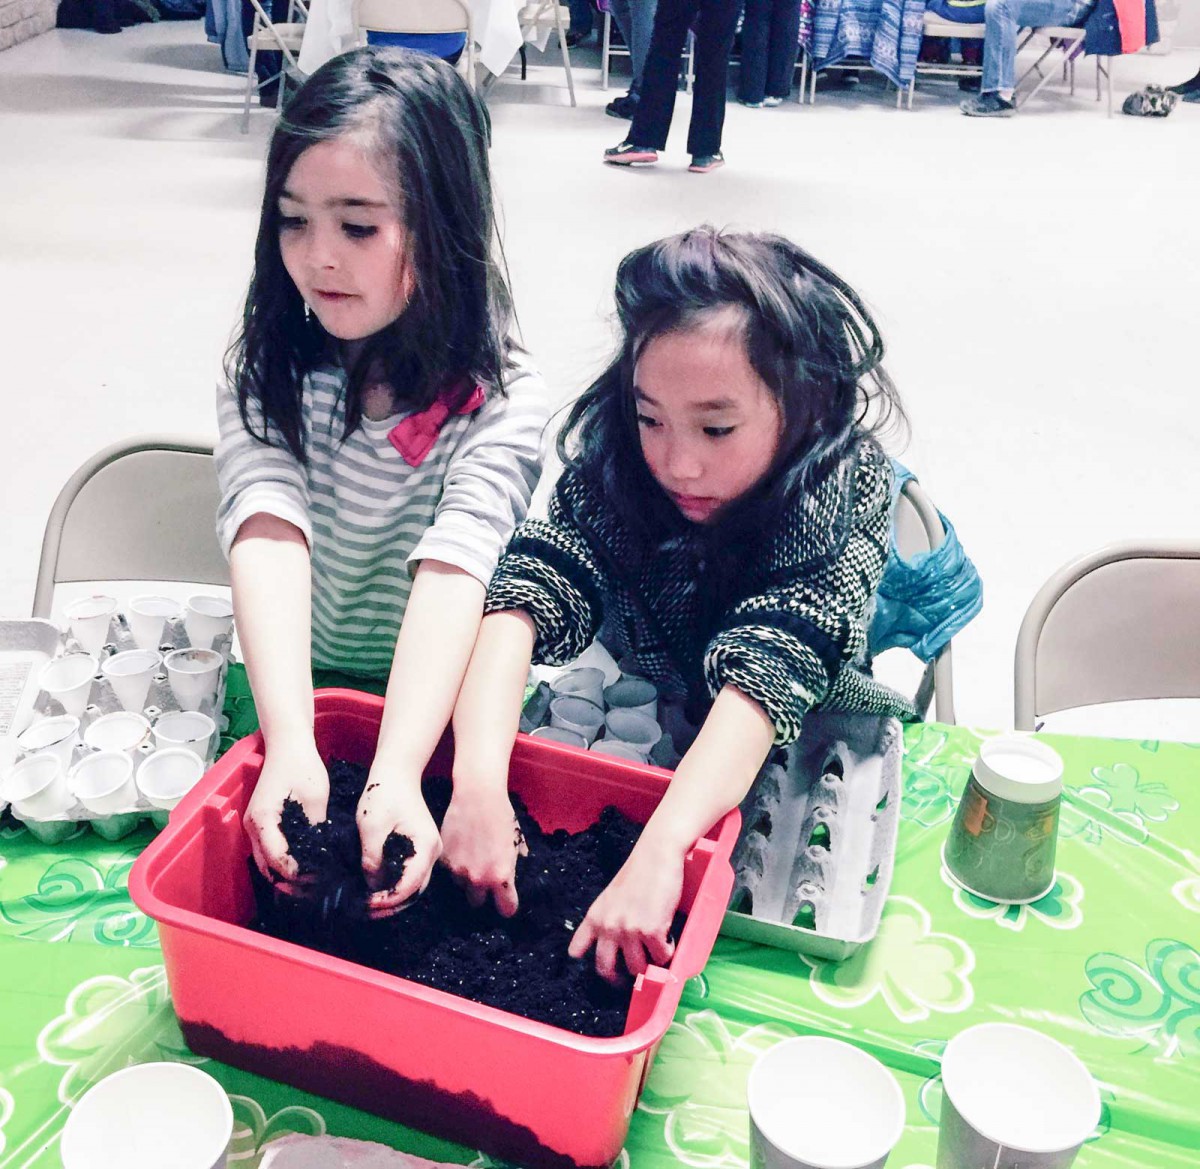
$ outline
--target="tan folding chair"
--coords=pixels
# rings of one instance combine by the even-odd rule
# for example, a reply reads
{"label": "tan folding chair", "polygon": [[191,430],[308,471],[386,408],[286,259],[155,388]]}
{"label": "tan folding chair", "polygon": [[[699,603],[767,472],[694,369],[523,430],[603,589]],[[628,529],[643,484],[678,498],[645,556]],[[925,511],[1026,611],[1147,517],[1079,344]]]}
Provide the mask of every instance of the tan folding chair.
{"label": "tan folding chair", "polygon": [[147,436],[114,444],[88,459],[69,479],[54,503],[45,530],[34,597],[33,617],[50,616],[55,584],[85,581],[174,581],[208,585],[229,585],[229,570],[214,530],[219,494],[211,446],[183,438]]}
{"label": "tan folding chair", "polygon": [[571,107],[577,106],[569,50],[566,40],[566,26],[569,21],[569,9],[555,0],[530,0],[519,10],[518,19],[525,44],[532,42],[541,52],[548,41],[550,31],[556,32],[565,70]]}
{"label": "tan folding chair", "polygon": [[[902,557],[909,559],[918,553],[931,551],[942,543],[945,533],[937,508],[916,480],[907,480],[903,486],[896,505],[893,524],[897,548]],[[932,662],[927,663],[913,702],[917,711],[923,715],[933,699],[937,722],[954,724],[955,718],[951,643],[947,643]]]}
{"label": "tan folding chair", "polygon": [[459,69],[470,87],[475,88],[475,66],[476,48],[471,10],[463,0],[354,0],[354,20],[361,42],[365,44],[367,32],[418,34],[434,34],[465,33],[465,49],[459,61]]}
{"label": "tan folding chair", "polygon": [[[985,35],[984,23],[963,23],[946,20],[927,11],[923,17],[923,38],[927,37],[966,40],[983,40]],[[918,59],[915,66],[914,75],[907,88],[907,109],[912,110],[917,76],[950,77],[978,77],[982,75],[982,66],[949,62],[942,64],[931,62],[923,62]],[[905,91],[901,90],[897,96],[897,108],[899,108]]]}
{"label": "tan folding chair", "polygon": [[[1018,46],[1018,53],[1040,37],[1047,38],[1047,43],[1039,56],[1017,80],[1015,99],[1018,106],[1025,104],[1058,74],[1056,63],[1060,62],[1064,79],[1068,81],[1071,95],[1075,94],[1075,66],[1077,58],[1083,54],[1086,31],[1083,27],[1048,26],[1027,31]],[[1100,102],[1102,95],[1101,83],[1103,79],[1107,84],[1107,114],[1112,117],[1112,58],[1096,56],[1096,100]],[[1033,77],[1032,87],[1025,86]]]}
{"label": "tan folding chair", "polygon": [[1084,556],[1060,569],[1042,586],[1027,611],[1019,631],[1015,656],[1015,727],[1020,730],[1033,730],[1040,716],[1075,707],[1134,700],[1200,698],[1200,541],[1162,541],[1116,543]]}
{"label": "tan folding chair", "polygon": [[[289,67],[299,75],[297,60],[304,34],[307,9],[302,0],[290,0],[287,22],[273,22],[259,0],[250,0],[255,13],[252,31],[246,40],[250,51],[241,132],[248,133],[251,101],[254,92],[278,78],[279,84],[277,109],[282,110],[285,104],[287,72]],[[280,70],[261,81],[256,78],[255,68],[257,55],[260,50],[281,52]]]}

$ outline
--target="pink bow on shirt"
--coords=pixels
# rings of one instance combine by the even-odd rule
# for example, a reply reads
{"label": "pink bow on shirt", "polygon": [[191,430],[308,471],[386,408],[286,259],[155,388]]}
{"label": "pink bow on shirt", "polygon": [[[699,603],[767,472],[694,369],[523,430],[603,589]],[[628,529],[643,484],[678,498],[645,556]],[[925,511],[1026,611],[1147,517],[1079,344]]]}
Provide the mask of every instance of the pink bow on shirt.
{"label": "pink bow on shirt", "polygon": [[[443,426],[452,412],[444,398],[440,397],[426,410],[411,415],[399,422],[388,434],[389,441],[409,465],[414,467],[420,465],[433,447]],[[466,401],[452,413],[460,415],[472,413],[484,404],[485,392],[482,386],[476,385]]]}

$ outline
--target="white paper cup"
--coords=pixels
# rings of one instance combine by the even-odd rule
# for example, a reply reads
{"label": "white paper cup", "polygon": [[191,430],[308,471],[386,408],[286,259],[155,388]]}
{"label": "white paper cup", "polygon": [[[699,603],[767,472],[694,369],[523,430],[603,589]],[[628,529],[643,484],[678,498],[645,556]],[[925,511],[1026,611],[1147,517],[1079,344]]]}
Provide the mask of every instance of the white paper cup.
{"label": "white paper cup", "polygon": [[619,680],[604,690],[604,700],[609,710],[624,709],[633,710],[646,715],[652,719],[657,719],[658,692],[656,687],[648,680],[633,676],[622,676]]}
{"label": "white paper cup", "polygon": [[64,611],[71,633],[85,652],[98,655],[108,640],[110,624],[117,611],[117,598],[105,595],[95,595],[79,599],[67,605]]}
{"label": "white paper cup", "polygon": [[64,715],[42,719],[34,723],[18,736],[17,743],[21,750],[29,754],[49,753],[58,758],[64,774],[71,768],[75,748],[80,742],[80,719],[73,715]]}
{"label": "white paper cup", "polygon": [[180,607],[178,602],[168,597],[148,595],[131,598],[126,610],[125,616],[137,648],[150,650],[158,648],[162,642],[166,622],[179,614]]}
{"label": "white paper cup", "polygon": [[990,1169],[1063,1169],[1073,1164],[1080,1147],[1100,1121],[1101,1103],[1097,1086],[1087,1069],[1067,1047],[1033,1029],[1006,1023],[984,1023],[966,1029],[951,1039],[942,1056],[943,1097],[937,1157],[937,1169],[957,1169],[961,1166],[985,1165]]}
{"label": "white paper cup", "polygon": [[587,743],[592,743],[604,722],[604,713],[601,707],[585,699],[571,696],[554,698],[550,704],[551,726],[566,729],[582,736]]}
{"label": "white paper cup", "polygon": [[648,756],[630,744],[613,739],[605,739],[596,740],[590,747],[592,752],[639,763],[648,763]]}
{"label": "white paper cup", "polygon": [[170,811],[199,780],[204,773],[205,765],[194,752],[181,748],[171,748],[154,752],[147,757],[136,772],[136,786],[154,808]]}
{"label": "white paper cup", "polygon": [[150,724],[141,714],[131,711],[121,711],[102,716],[90,724],[84,732],[84,743],[95,751],[113,751],[127,753],[132,758],[137,752],[140,746],[148,740],[150,735]]}
{"label": "white paper cup", "polygon": [[39,687],[61,705],[66,713],[78,717],[82,715],[88,704],[92,686],[98,666],[98,657],[89,653],[70,653],[54,659],[44,666],[39,677]]}
{"label": "white paper cup", "polygon": [[529,733],[531,737],[557,742],[586,749],[588,745],[587,740],[580,734],[562,727],[552,727],[539,727]]}
{"label": "white paper cup", "polygon": [[0,797],[12,804],[13,810],[21,819],[46,820],[61,816],[73,803],[68,787],[65,773],[57,756],[49,752],[29,756],[18,763],[0,785]]}
{"label": "white paper cup", "polygon": [[118,700],[126,711],[141,712],[145,706],[151,683],[155,674],[161,667],[162,657],[156,650],[136,649],[115,654],[105,659],[101,666],[101,671],[111,685]]}
{"label": "white paper cup", "polygon": [[654,718],[642,712],[629,709],[612,709],[605,718],[606,732],[604,738],[627,743],[647,757],[662,736],[662,729]]}
{"label": "white paper cup", "polygon": [[234,612],[231,600],[214,596],[199,595],[188,598],[184,611],[184,625],[193,648],[211,648],[215,640],[232,630]]}
{"label": "white paper cup", "polygon": [[164,662],[171,689],[181,709],[188,711],[198,711],[205,702],[215,701],[219,678],[219,672],[223,662],[221,654],[211,649],[194,648],[176,650],[166,655]]}
{"label": "white paper cup", "polygon": [[751,1069],[747,1086],[751,1138],[750,1169],[881,1169],[903,1131],[905,1120],[904,1096],[894,1076],[880,1062],[854,1046],[834,1039],[814,1036],[785,1040],[761,1055]]}
{"label": "white paper cup", "polygon": [[159,749],[184,748],[195,754],[203,761],[207,760],[216,725],[213,719],[198,711],[173,711],[161,714],[153,724],[154,741]]}
{"label": "white paper cup", "polygon": [[132,1066],[111,1074],[91,1088],[74,1107],[64,1127],[61,1143],[63,1169],[160,1169],[169,1164],[172,1169],[225,1169],[233,1127],[232,1107],[223,1089],[211,1076],[191,1065],[176,1063],[153,1063]]}
{"label": "white paper cup", "polygon": [[604,697],[604,672],[598,668],[584,668],[569,669],[555,676],[549,684],[554,696],[571,696],[583,698],[599,707],[603,707]]}
{"label": "white paper cup", "polygon": [[137,792],[134,782],[134,765],[130,755],[122,751],[101,751],[86,757],[76,764],[69,776],[69,788],[89,812],[96,816],[108,816],[130,810],[137,802]]}

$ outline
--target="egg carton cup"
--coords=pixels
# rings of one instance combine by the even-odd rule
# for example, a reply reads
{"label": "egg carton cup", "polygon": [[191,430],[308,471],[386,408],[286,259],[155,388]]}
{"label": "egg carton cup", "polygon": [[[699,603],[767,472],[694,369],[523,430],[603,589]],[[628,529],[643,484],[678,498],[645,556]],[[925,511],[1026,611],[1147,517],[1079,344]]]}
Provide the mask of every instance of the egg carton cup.
{"label": "egg carton cup", "polygon": [[[67,712],[57,700],[38,687],[37,680],[46,663],[63,654],[85,652],[71,634],[42,619],[0,620],[0,741],[6,745],[0,759],[0,777],[29,754],[20,750],[14,732]],[[97,816],[77,799],[57,816],[40,819],[23,816],[0,797],[0,815],[6,810],[44,844],[60,843],[86,824],[106,839],[117,840],[137,829],[147,818],[161,829],[169,812],[153,805],[138,788],[136,798],[104,816]],[[109,638],[98,657],[98,672],[93,676],[86,706],[79,716],[79,741],[70,758],[71,767],[98,750],[84,742],[91,725],[104,716],[125,710],[102,670],[103,661],[114,654],[137,648],[125,618],[118,612],[110,625]],[[222,657],[215,697],[201,702],[199,712],[211,718],[215,726],[202,762],[205,770],[212,765],[227,723],[222,714],[233,636],[232,632],[219,637],[212,646]],[[151,680],[144,706],[139,713],[152,725],[160,715],[181,709],[167,678],[165,666],[160,666]],[[182,616],[166,620],[158,651],[163,655],[178,649],[192,648]],[[156,750],[152,733],[129,753],[133,756],[135,785],[140,764]]]}
{"label": "egg carton cup", "polygon": [[786,763],[769,763],[742,805],[743,832],[733,856],[735,886],[721,932],[727,935],[836,961],[850,956],[877,933],[894,866],[901,791],[902,730],[898,720],[879,716],[815,712],[805,716],[801,737],[786,753]]}

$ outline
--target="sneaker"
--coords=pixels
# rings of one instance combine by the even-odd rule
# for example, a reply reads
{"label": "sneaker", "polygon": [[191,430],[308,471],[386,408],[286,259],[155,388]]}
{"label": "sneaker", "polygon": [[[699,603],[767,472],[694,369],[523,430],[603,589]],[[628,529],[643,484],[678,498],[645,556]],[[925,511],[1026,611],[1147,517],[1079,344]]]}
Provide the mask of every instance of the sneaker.
{"label": "sneaker", "polygon": [[[1187,94],[1200,93],[1200,72],[1197,75],[1179,84],[1166,87],[1170,92],[1174,92],[1187,100]],[[1197,100],[1193,98],[1189,100]]]}
{"label": "sneaker", "polygon": [[628,120],[632,119],[637,110],[638,100],[627,94],[610,101],[605,107],[606,114],[613,117]]}
{"label": "sneaker", "polygon": [[707,173],[726,165],[722,152],[718,152],[708,155],[693,155],[688,170],[693,173]]}
{"label": "sneaker", "polygon": [[592,35],[592,30],[585,32],[568,31],[566,34],[566,44],[568,49],[578,47],[588,42]]}
{"label": "sneaker", "polygon": [[646,165],[657,163],[658,159],[657,149],[636,145],[628,141],[624,141],[616,146],[605,150],[603,158],[604,163],[622,166],[641,165]]}
{"label": "sneaker", "polygon": [[777,107],[781,105],[784,99],[777,96],[771,96],[767,95],[764,99],[762,103],[764,107],[771,108]]}
{"label": "sneaker", "polygon": [[1015,103],[1004,99],[994,92],[989,92],[964,100],[960,105],[960,109],[963,114],[974,117],[1012,117],[1016,111]]}
{"label": "sneaker", "polygon": [[751,109],[760,109],[764,107],[764,101],[747,101],[739,98],[739,102],[743,107]]}

